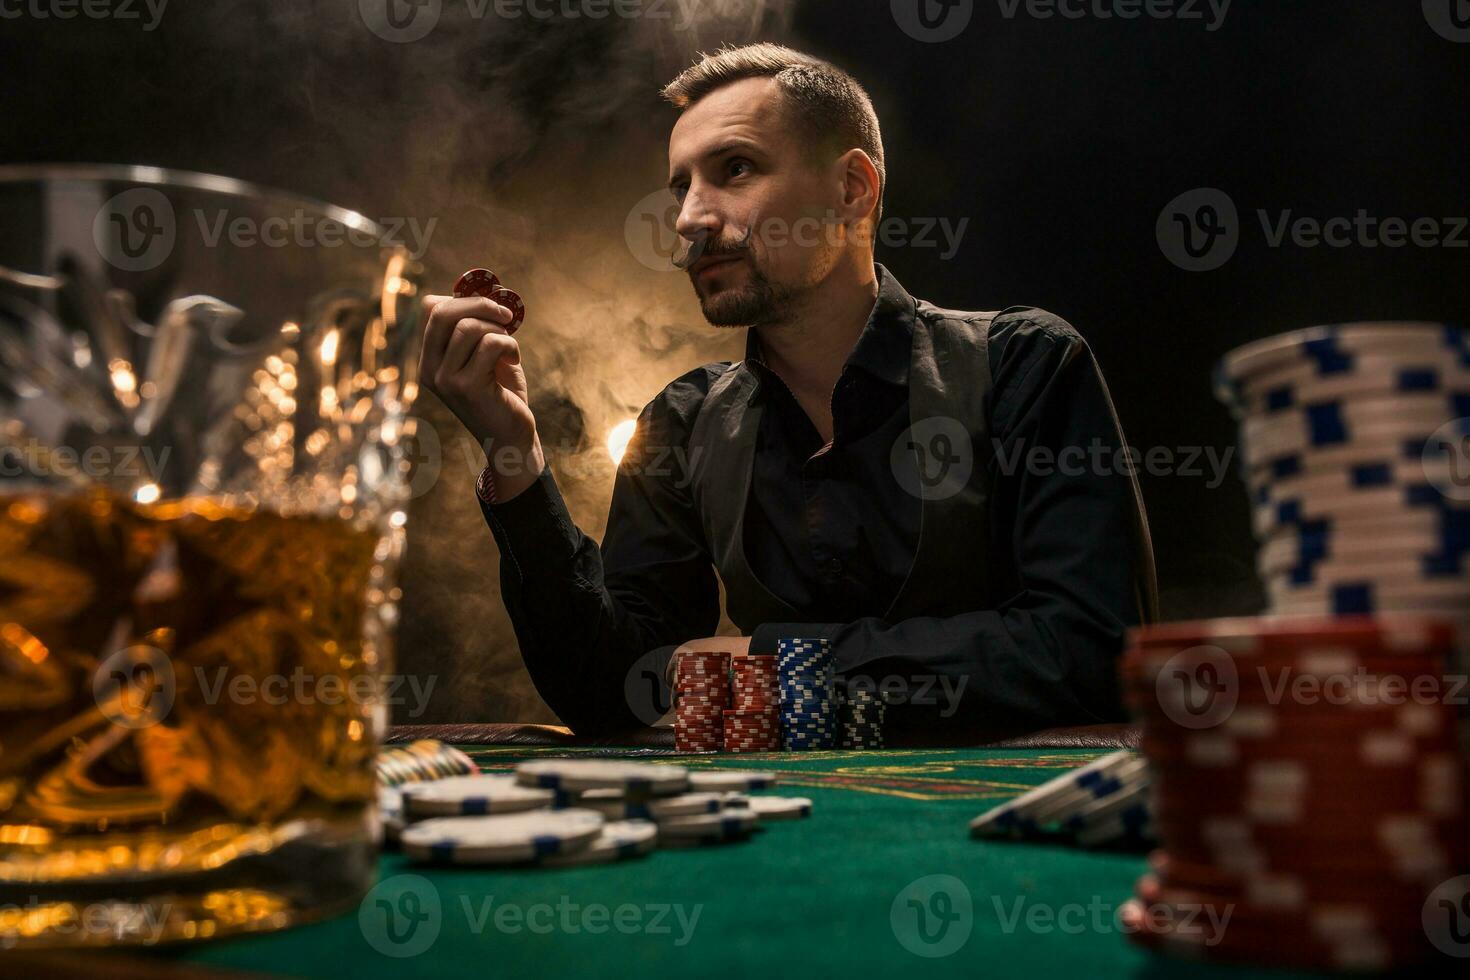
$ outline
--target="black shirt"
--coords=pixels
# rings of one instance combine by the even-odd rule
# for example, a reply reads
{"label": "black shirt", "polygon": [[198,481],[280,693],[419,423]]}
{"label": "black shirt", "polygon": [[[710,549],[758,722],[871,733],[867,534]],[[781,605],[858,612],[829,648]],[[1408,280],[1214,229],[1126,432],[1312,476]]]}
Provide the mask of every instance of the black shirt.
{"label": "black shirt", "polygon": [[[839,672],[875,677],[931,675],[960,696],[939,713],[1004,729],[1117,720],[1121,715],[1113,667],[1126,627],[1138,622],[1135,582],[1134,492],[1130,476],[1113,465],[1046,465],[1070,446],[1111,462],[1123,442],[1097,364],[1077,332],[1049,312],[1018,308],[995,317],[987,342],[992,382],[988,410],[997,470],[992,477],[989,573],[998,590],[992,607],[957,616],[912,618],[891,624],[880,619],[905,578],[917,544],[920,500],[900,486],[888,458],[906,425],[913,300],[882,265],[876,265],[880,296],[832,394],[834,437],[829,448],[779,377],[760,362],[758,336],[750,332],[746,353],[761,381],[756,397],[765,399],[745,523],[745,549],[753,571],[766,587],[806,616],[805,623],[765,623],[752,630],[751,653],[774,653],[778,637],[831,638]],[[645,408],[615,483],[605,538],[600,547],[573,525],[549,468],[512,502],[482,508],[502,552],[502,592],[533,681],[550,706],[575,730],[636,726],[623,693],[630,666],[643,655],[715,633],[720,616],[718,579],[678,461],[704,396],[730,361],[696,368],[672,382]],[[649,446],[675,448],[662,467],[625,465]],[[1003,466],[1019,452],[1042,452],[1039,466]]]}

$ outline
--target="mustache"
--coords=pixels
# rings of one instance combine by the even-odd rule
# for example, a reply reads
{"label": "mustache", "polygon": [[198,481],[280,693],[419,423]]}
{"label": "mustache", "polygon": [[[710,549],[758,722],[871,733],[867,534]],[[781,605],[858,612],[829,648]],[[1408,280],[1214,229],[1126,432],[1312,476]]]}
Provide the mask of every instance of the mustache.
{"label": "mustache", "polygon": [[736,255],[749,249],[754,232],[754,223],[740,239],[729,244],[717,243],[710,234],[701,234],[687,244],[680,253],[675,255],[672,260],[674,268],[683,271],[689,268],[704,256]]}

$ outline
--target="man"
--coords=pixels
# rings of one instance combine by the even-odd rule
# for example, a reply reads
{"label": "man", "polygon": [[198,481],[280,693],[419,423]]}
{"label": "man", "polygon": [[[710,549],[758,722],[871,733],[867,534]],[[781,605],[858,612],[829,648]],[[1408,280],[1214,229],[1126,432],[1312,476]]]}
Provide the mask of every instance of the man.
{"label": "man", "polygon": [[[944,311],[912,298],[872,254],[887,176],[878,120],[861,85],[829,64],[777,45],[759,44],[708,55],[669,84],[663,94],[681,112],[670,137],[670,186],[680,206],[676,229],[689,251],[683,261],[709,323],[748,330],[745,360],[704,365],[673,381],[643,411],[616,478],[605,539],[600,547],[574,527],[541,449],[516,342],[503,329],[510,312],[487,300],[431,298],[420,377],[494,453],[476,489],[502,556],[502,589],[531,677],[548,704],[575,730],[608,730],[638,725],[622,693],[629,668],[651,652],[664,667],[676,648],[724,648],[737,655],[774,653],[778,637],[830,638],[839,675],[904,679],[893,721],[1006,731],[1114,720],[1121,714],[1113,667],[1126,627],[1153,613],[1153,569],[1141,504],[1131,473],[1076,463],[1100,447],[1110,462],[1124,442],[1095,360],[1077,332],[1052,314],[1017,306],[998,315]],[[709,637],[720,621],[717,569],[739,637]],[[689,473],[652,462],[689,460]]]}

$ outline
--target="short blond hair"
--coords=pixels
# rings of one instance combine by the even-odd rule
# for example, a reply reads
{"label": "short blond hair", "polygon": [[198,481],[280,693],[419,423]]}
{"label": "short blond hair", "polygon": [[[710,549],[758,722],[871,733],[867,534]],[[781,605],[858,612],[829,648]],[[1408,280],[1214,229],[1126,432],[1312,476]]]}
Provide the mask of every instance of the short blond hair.
{"label": "short blond hair", "polygon": [[862,149],[872,161],[879,177],[878,202],[874,219],[875,226],[881,221],[886,177],[885,159],[879,121],[868,93],[850,74],[823,60],[771,42],[723,48],[714,54],[705,54],[661,90],[665,99],[682,111],[722,87],[749,78],[774,78],[789,108],[800,124],[797,130],[814,136],[811,149],[815,157],[827,152],[835,156],[854,148]]}

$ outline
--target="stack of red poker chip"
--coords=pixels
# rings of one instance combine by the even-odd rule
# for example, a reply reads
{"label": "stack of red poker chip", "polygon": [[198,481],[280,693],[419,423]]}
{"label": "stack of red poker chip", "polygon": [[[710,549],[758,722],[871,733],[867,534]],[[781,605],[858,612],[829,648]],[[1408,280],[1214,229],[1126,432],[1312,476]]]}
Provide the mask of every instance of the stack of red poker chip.
{"label": "stack of red poker chip", "polygon": [[780,724],[776,658],[771,656],[754,656],[735,659],[733,663],[734,677],[732,708],[724,713],[724,745],[727,752],[772,752],[780,749]]}
{"label": "stack of red poker chip", "polygon": [[1129,701],[1142,726],[1142,747],[1152,770],[1155,823],[1162,847],[1122,918],[1136,942],[1189,956],[1297,969],[1387,970],[1417,964],[1467,946],[1458,913],[1470,904],[1470,798],[1454,700],[1455,630],[1447,623],[1384,616],[1328,619],[1286,618],[1179,624],[1135,631],[1122,668]]}
{"label": "stack of red poker chip", "polygon": [[682,753],[719,752],[722,746],[723,715],[730,702],[730,653],[707,651],[692,651],[681,656],[676,666],[675,685],[676,704],[675,749]]}

